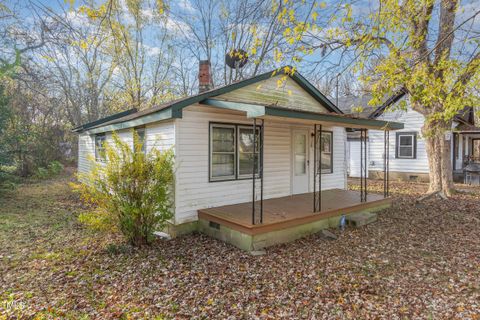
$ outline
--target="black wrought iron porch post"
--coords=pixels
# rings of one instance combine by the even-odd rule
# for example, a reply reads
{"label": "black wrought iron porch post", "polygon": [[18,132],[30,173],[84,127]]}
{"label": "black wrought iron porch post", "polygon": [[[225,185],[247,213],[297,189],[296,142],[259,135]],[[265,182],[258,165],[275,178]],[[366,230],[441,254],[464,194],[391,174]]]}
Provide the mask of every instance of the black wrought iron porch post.
{"label": "black wrought iron porch post", "polygon": [[317,124],[314,124],[314,152],[313,171],[313,212],[316,212],[316,185],[317,165]]}
{"label": "black wrought iron porch post", "polygon": [[386,172],[387,176],[386,185],[386,192],[387,198],[389,195],[389,158],[390,154],[389,150],[390,146],[390,139],[389,137],[390,133],[388,129],[387,132],[387,142],[386,159]]}
{"label": "black wrought iron porch post", "polygon": [[256,159],[256,118],[254,118],[253,125],[253,160],[252,181],[252,225],[255,225],[255,192],[256,190],[255,185]]}
{"label": "black wrought iron porch post", "polygon": [[[322,160],[321,153],[322,147],[321,143],[322,139],[322,125],[314,124],[314,161],[313,165],[314,169],[313,180],[313,188],[314,186],[313,195],[313,212],[317,212],[321,211],[321,205],[322,201],[321,192],[321,186],[322,180],[321,182],[322,168],[321,170]],[[317,182],[318,184],[318,192],[317,189]]]}
{"label": "black wrought iron porch post", "polygon": [[384,141],[383,160],[383,184],[384,198],[388,197],[387,196],[387,190],[386,192],[387,184],[386,182],[387,180],[386,170],[387,166],[386,164],[387,160],[387,130],[384,130]]}
{"label": "black wrought iron porch post", "polygon": [[363,178],[364,180],[363,173],[363,133],[363,129],[360,129],[360,170],[360,201],[363,202]]}
{"label": "black wrought iron porch post", "polygon": [[367,202],[367,177],[368,173],[367,152],[367,129],[360,129],[360,166],[360,197],[361,202]]}
{"label": "black wrought iron porch post", "polygon": [[[318,192],[318,204],[317,211],[321,212],[322,198],[322,132],[323,128],[321,124],[319,126],[318,142],[319,148],[319,152],[318,159],[319,157],[318,163],[319,161],[317,172],[318,170],[318,185],[319,183]],[[330,142],[333,143],[333,142],[334,141]]]}
{"label": "black wrought iron porch post", "polygon": [[389,139],[389,130],[384,130],[384,165],[383,173],[384,193],[384,198],[388,197],[389,195],[389,145],[390,147]]}
{"label": "black wrought iron porch post", "polygon": [[262,119],[260,135],[260,168],[259,173],[261,186],[260,195],[260,222],[262,225],[263,221],[263,196],[264,176],[264,120]]}
{"label": "black wrought iron porch post", "polygon": [[365,152],[364,154],[365,160],[364,158],[365,168],[365,177],[364,181],[365,185],[364,195],[364,199],[365,203],[367,201],[368,191],[368,185],[367,187],[368,179],[368,148],[367,144],[368,130],[366,129],[364,129],[364,148]]}

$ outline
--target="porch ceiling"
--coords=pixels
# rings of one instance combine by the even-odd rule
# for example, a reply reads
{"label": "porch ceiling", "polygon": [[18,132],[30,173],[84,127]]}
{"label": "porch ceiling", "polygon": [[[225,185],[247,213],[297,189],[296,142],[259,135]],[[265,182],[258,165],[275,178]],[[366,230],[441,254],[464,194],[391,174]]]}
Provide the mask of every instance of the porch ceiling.
{"label": "porch ceiling", "polygon": [[231,110],[241,111],[245,112],[248,118],[252,118],[282,120],[287,120],[291,122],[306,124],[321,124],[338,126],[351,128],[382,130],[398,130],[404,127],[403,123],[382,121],[381,120],[358,118],[346,115],[331,113],[325,113],[296,110],[275,106],[266,106],[253,104],[214,99],[206,99],[200,103],[213,107]]}

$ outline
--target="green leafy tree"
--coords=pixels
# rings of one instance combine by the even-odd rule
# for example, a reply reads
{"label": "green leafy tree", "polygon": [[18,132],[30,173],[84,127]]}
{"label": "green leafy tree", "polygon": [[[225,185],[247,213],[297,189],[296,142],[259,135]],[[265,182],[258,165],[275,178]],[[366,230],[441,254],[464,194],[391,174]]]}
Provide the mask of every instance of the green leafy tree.
{"label": "green leafy tree", "polygon": [[87,174],[78,176],[81,183],[73,184],[74,189],[79,191],[83,199],[94,206],[94,211],[80,215],[80,220],[93,228],[107,230],[117,230],[121,232],[130,244],[137,246],[148,244],[152,241],[154,231],[162,230],[172,216],[174,173],[174,155],[171,149],[164,151],[153,148],[146,155],[142,150],[142,145],[137,134],[134,133],[134,147],[123,141],[114,132],[113,137],[113,144],[105,143],[104,150],[105,162],[96,162],[92,159],[92,170]]}
{"label": "green leafy tree", "polygon": [[373,92],[372,105],[379,105],[385,97],[395,94],[400,90],[405,91],[408,95],[412,108],[424,116],[426,120],[422,130],[429,162],[430,192],[439,192],[448,196],[453,188],[450,141],[447,132],[451,130],[454,117],[467,106],[477,106],[480,100],[474,89],[480,85],[480,45],[475,20],[480,14],[480,9],[473,6],[470,12],[462,10],[460,0],[380,0],[377,6],[365,6],[354,13],[354,3],[347,2],[336,5],[335,13],[330,17],[331,23],[329,28],[323,28],[316,22],[327,7],[325,2],[305,2],[304,10],[291,10],[294,1],[277,2],[285,7],[283,18],[291,27],[286,35],[287,41],[295,47],[299,56],[309,56],[310,64],[317,52],[322,56],[331,56],[331,52],[337,51],[338,60],[354,55],[353,60],[357,74],[363,75],[362,80],[370,86]]}

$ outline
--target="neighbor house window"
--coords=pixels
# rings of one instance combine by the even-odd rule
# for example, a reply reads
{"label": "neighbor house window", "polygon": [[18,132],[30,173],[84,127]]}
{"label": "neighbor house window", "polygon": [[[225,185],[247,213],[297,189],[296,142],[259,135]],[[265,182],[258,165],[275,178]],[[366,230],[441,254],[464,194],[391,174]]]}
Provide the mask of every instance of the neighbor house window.
{"label": "neighbor house window", "polygon": [[333,132],[329,131],[322,131],[321,140],[321,163],[322,173],[332,173],[333,171]]}
{"label": "neighbor house window", "polygon": [[139,139],[139,143],[140,143],[142,147],[141,146],[141,151],[144,153],[146,153],[146,147],[145,132],[145,128],[143,127],[139,127],[134,129]]}
{"label": "neighbor house window", "polygon": [[95,134],[95,160],[97,161],[104,162],[106,158],[105,151],[105,145],[106,137],[105,133]]}
{"label": "neighbor house window", "polygon": [[396,136],[396,158],[412,159],[416,158],[416,133],[412,132],[413,133],[403,132],[398,132]]}
{"label": "neighbor house window", "polygon": [[[253,139],[253,127],[244,125],[210,123],[210,181],[218,181],[251,178],[253,171],[253,160],[254,156]],[[255,150],[255,155],[257,162],[254,173],[258,174],[260,162],[259,141],[258,137],[260,130],[257,128],[257,138]]]}

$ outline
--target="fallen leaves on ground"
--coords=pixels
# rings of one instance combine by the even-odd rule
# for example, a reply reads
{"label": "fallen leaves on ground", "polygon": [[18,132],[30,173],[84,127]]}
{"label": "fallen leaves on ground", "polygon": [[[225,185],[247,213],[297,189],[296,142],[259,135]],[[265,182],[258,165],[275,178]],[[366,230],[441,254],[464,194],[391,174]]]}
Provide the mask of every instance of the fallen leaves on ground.
{"label": "fallen leaves on ground", "polygon": [[[426,185],[417,183],[392,183],[391,190],[395,199],[393,207],[382,211],[377,222],[358,229],[349,228],[344,231],[331,230],[338,236],[338,240],[328,240],[318,234],[287,244],[269,248],[266,255],[254,257],[232,246],[199,234],[193,234],[168,241],[160,240],[150,247],[132,248],[121,244],[121,237],[92,234],[77,223],[76,216],[84,209],[67,187],[68,177],[39,183],[22,185],[16,190],[2,196],[0,202],[0,317],[13,318],[20,317],[90,319],[134,318],[181,319],[193,318],[324,319],[369,319],[438,318],[480,319],[480,194],[478,189],[461,186],[465,190],[448,200],[432,199],[419,204],[414,202],[426,189]],[[381,181],[369,181],[370,192],[382,190]]]}

